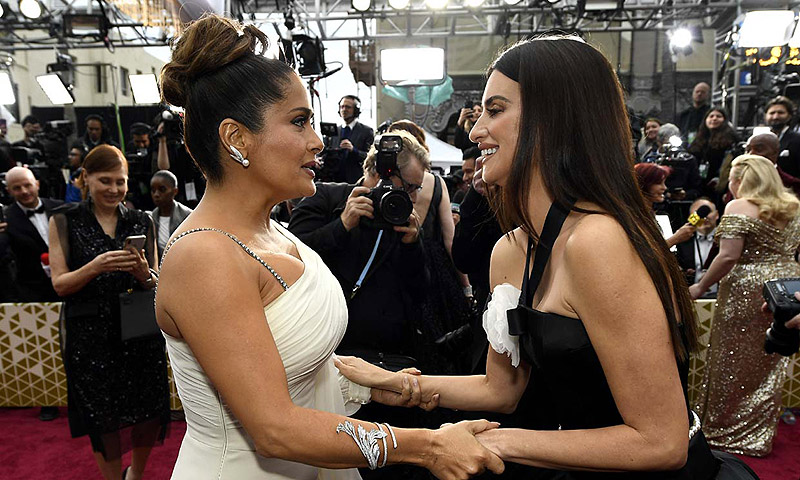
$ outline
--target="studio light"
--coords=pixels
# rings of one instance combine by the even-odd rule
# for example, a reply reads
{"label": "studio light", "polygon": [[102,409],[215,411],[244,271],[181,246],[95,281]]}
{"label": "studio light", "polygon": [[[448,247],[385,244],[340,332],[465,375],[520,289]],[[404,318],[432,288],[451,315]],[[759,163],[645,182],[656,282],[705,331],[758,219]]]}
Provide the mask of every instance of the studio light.
{"label": "studio light", "polygon": [[3,17],[5,14],[5,7],[0,2],[0,17]]}
{"label": "studio light", "polygon": [[22,14],[26,17],[30,19],[38,19],[41,15],[43,10],[41,3],[37,0],[19,0],[19,9]]}
{"label": "studio light", "polygon": [[[616,10],[621,8],[625,0],[583,0],[583,9],[586,11],[593,11]],[[581,2],[578,2],[580,8]]]}
{"label": "studio light", "polygon": [[426,3],[429,8],[436,10],[443,9],[446,7],[448,0],[426,0]]}
{"label": "studio light", "polygon": [[0,105],[10,105],[16,103],[13,86],[12,85],[10,76],[8,72],[0,72]]}
{"label": "studio light", "polygon": [[351,6],[357,11],[363,12],[368,10],[370,8],[371,4],[371,0],[351,0]]}
{"label": "studio light", "polygon": [[410,0],[389,0],[388,2],[390,7],[396,10],[401,10],[407,8],[410,2]]}
{"label": "studio light", "polygon": [[677,49],[681,50],[686,48],[690,46],[693,38],[691,31],[687,28],[678,28],[670,32],[670,45],[673,49]]}
{"label": "studio light", "polygon": [[380,76],[382,81],[393,86],[407,86],[438,85],[444,82],[446,78],[445,57],[444,48],[429,48],[401,48],[380,50]]}
{"label": "studio light", "polygon": [[129,75],[130,84],[133,94],[134,100],[136,104],[158,104],[161,100],[158,86],[155,75],[151,73],[152,74],[143,74]]}
{"label": "studio light", "polygon": [[511,6],[515,5],[519,4],[521,0],[504,0],[504,3]]}
{"label": "studio light", "polygon": [[786,45],[792,37],[795,27],[795,12],[787,10],[768,10],[766,11],[752,11],[745,14],[738,32],[737,48],[762,48]]}
{"label": "studio light", "polygon": [[676,148],[680,147],[683,143],[683,141],[680,136],[673,136],[669,138],[669,143],[672,147]]}
{"label": "studio light", "polygon": [[476,8],[481,6],[484,2],[484,0],[464,0],[464,5],[469,8]]}
{"label": "studio light", "polygon": [[37,81],[48,98],[54,105],[65,105],[75,103],[72,94],[59,75],[54,73],[52,74],[40,75],[36,77]]}

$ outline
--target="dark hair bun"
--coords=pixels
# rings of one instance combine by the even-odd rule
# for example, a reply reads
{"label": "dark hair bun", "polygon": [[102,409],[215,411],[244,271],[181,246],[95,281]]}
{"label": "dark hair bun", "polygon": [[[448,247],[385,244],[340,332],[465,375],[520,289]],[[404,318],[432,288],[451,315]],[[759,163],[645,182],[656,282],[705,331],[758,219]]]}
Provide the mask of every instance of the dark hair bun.
{"label": "dark hair bun", "polygon": [[171,61],[161,69],[161,82],[162,100],[172,105],[182,107],[187,103],[188,86],[192,81],[217,70],[248,55],[263,55],[268,49],[268,40],[266,35],[253,25],[244,26],[238,22],[218,15],[208,14],[189,25],[182,35],[175,42]]}

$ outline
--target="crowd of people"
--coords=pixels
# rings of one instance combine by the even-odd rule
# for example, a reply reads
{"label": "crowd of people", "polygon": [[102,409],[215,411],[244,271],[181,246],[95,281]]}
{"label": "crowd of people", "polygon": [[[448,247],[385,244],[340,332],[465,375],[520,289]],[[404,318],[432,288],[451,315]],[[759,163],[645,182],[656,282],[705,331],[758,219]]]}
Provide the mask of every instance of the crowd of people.
{"label": "crowd of people", "polygon": [[[141,479],[151,450],[165,437],[170,422],[167,353],[188,426],[172,478],[421,479],[462,479],[488,470],[505,478],[578,479],[625,478],[748,479],[756,475],[732,454],[768,455],[777,430],[787,357],[763,352],[764,333],[774,318],[763,306],[761,284],[776,277],[800,277],[800,134],[792,129],[796,105],[780,96],[767,103],[764,122],[771,132],[751,136],[742,146],[724,108],[709,105],[710,85],[695,85],[691,106],[670,123],[647,117],[640,138],[632,137],[622,90],[612,68],[600,52],[572,35],[529,40],[508,47],[490,66],[482,104],[468,104],[459,112],[453,143],[464,152],[461,168],[445,178],[433,172],[425,131],[410,120],[391,121],[379,135],[359,121],[361,102],[355,94],[341,97],[336,135],[324,143],[312,127],[312,112],[302,81],[287,64],[262,56],[268,40],[257,28],[209,15],[186,28],[161,76],[163,100],[185,110],[182,142],[171,137],[168,117],[130,126],[129,152],[121,152],[101,115],[87,116],[83,136],[68,149],[63,198],[43,198],[35,171],[8,157],[5,185],[11,199],[0,218],[0,302],[63,302],[62,354],[69,388],[68,414],[71,435],[88,436],[103,479]],[[693,299],[717,298],[700,397],[691,404],[686,393],[689,357],[698,347]],[[154,332],[125,340],[122,297],[134,294],[155,303]],[[25,117],[23,147],[44,152],[37,143],[38,119]],[[564,109],[558,98],[585,98],[584,109]],[[51,420],[58,412],[49,405],[40,416]],[[320,158],[330,182],[319,182]],[[130,450],[131,464],[122,468],[122,455]],[[800,315],[786,326],[800,329]]]}

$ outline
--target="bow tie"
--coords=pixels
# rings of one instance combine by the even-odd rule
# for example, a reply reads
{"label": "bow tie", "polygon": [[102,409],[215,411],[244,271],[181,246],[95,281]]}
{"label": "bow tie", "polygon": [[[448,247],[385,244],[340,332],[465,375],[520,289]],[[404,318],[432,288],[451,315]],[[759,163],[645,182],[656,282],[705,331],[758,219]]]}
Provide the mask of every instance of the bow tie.
{"label": "bow tie", "polygon": [[45,213],[45,209],[43,204],[41,206],[35,209],[26,209],[26,213],[27,217],[31,217],[35,215],[36,214]]}

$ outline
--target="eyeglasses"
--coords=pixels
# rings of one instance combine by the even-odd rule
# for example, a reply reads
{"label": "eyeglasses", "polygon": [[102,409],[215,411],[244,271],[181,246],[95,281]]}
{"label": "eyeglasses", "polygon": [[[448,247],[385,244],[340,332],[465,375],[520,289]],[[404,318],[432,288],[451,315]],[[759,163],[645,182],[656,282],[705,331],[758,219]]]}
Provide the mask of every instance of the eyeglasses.
{"label": "eyeglasses", "polygon": [[410,195],[410,194],[421,191],[423,185],[413,184],[409,183],[405,181],[401,174],[399,168],[396,173],[398,178],[400,179],[403,186],[404,191]]}

